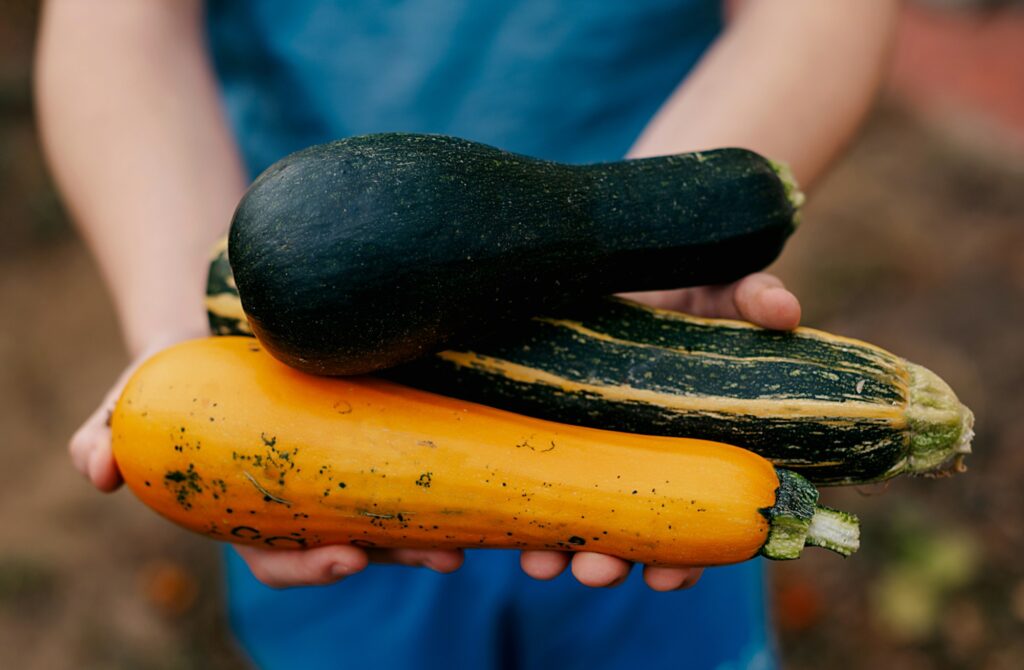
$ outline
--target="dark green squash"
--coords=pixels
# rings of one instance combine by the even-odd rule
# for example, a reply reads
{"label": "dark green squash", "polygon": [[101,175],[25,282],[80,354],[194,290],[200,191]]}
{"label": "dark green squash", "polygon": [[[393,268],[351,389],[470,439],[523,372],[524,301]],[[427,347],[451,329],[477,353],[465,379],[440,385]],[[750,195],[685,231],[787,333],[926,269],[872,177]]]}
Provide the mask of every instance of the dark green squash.
{"label": "dark green squash", "polygon": [[303,150],[275,163],[254,182],[235,212],[229,239],[231,262],[244,310],[256,336],[275,357],[296,368],[318,374],[358,374],[386,368],[497,331],[511,319],[557,308],[582,296],[728,282],[762,268],[775,259],[792,230],[801,197],[784,169],[751,151],[731,149],[576,167],[538,160],[456,138],[413,134],[379,134],[352,138]]}

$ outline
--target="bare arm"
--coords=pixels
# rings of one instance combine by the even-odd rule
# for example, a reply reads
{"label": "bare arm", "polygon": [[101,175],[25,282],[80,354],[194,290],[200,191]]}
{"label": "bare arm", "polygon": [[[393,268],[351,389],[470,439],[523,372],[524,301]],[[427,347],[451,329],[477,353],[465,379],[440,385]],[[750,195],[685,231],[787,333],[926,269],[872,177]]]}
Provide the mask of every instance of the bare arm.
{"label": "bare arm", "polygon": [[629,152],[634,157],[657,155],[727,146],[746,147],[789,164],[804,189],[813,184],[853,135],[869,109],[880,84],[895,29],[899,5],[898,0],[748,0],[738,3],[727,29],[693,71],[664,104]]}
{"label": "bare arm", "polygon": [[196,0],[105,0],[101,2],[49,0],[44,7],[37,52],[36,91],[38,113],[46,155],[69,210],[95,255],[114,299],[130,353],[134,357],[151,348],[206,331],[202,297],[209,247],[224,230],[247,181],[224,118],[202,40],[201,3]]}
{"label": "bare arm", "polygon": [[[733,11],[726,30],[659,110],[628,153],[633,158],[730,146],[748,148],[789,164],[804,191],[809,190],[852,137],[869,110],[882,80],[897,22],[900,0],[740,0],[729,3]],[[631,297],[658,306],[711,315],[742,318],[770,328],[786,329],[796,327],[800,314],[799,305],[776,278],[759,273],[734,286],[700,291],[670,291],[635,293]]]}

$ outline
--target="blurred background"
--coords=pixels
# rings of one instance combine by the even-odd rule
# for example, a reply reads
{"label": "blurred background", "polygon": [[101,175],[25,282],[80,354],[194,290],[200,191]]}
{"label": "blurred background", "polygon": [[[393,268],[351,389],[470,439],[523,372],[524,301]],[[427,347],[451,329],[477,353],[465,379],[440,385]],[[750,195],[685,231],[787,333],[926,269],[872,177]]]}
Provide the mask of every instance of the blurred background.
{"label": "blurred background", "polygon": [[[847,561],[813,550],[798,562],[772,566],[773,604],[783,659],[788,668],[925,668],[1024,669],[1024,452],[1024,232],[1024,8],[1019,3],[947,2],[908,5],[886,92],[860,137],[813,197],[802,226],[775,269],[805,302],[805,324],[877,343],[940,373],[975,412],[977,435],[968,473],[948,480],[901,480],[879,487],[824,492],[826,502],[861,515],[865,536],[861,552]],[[0,327],[0,555],[0,646],[6,668],[244,668],[223,623],[217,546],[164,523],[124,493],[98,495],[72,470],[64,448],[68,438],[126,363],[113,312],[95,266],[67,221],[42,163],[33,124],[29,82],[36,2],[5,0],[0,8]]]}

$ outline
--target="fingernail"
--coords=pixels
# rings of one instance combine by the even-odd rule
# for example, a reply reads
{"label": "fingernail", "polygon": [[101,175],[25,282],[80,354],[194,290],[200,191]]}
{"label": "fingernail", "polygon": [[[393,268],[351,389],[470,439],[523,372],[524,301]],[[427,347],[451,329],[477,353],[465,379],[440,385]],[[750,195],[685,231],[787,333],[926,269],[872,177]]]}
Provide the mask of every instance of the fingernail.
{"label": "fingernail", "polygon": [[620,577],[607,584],[606,588],[614,588],[619,586],[625,582],[629,575],[624,575]]}
{"label": "fingernail", "polygon": [[337,578],[342,578],[350,575],[352,572],[350,567],[343,564],[337,563],[332,566],[331,571],[332,575]]}

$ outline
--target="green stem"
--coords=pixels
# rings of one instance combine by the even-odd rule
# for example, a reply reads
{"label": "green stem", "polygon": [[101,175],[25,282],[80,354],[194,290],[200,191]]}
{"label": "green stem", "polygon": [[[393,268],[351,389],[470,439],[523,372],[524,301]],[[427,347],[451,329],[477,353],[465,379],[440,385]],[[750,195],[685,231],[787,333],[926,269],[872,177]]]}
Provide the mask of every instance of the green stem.
{"label": "green stem", "polygon": [[783,184],[789,201],[794,209],[793,222],[794,227],[799,226],[799,217],[800,211],[806,199],[804,194],[800,189],[796,179],[791,169],[788,164],[778,161],[768,160],[780,180]]}
{"label": "green stem", "polygon": [[815,546],[831,550],[844,556],[849,556],[859,548],[859,524],[856,516],[817,505],[818,491],[811,483],[801,476],[788,470],[776,469],[779,479],[775,505],[762,511],[770,525],[768,539],[761,551],[762,556],[775,560],[786,560],[799,558],[804,546]]}
{"label": "green stem", "polygon": [[815,512],[810,523],[805,541],[806,545],[828,549],[847,557],[856,552],[860,544],[859,522],[856,516],[851,514],[823,506],[816,506]]}

